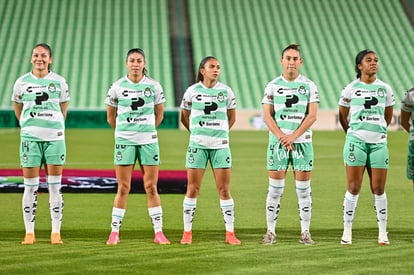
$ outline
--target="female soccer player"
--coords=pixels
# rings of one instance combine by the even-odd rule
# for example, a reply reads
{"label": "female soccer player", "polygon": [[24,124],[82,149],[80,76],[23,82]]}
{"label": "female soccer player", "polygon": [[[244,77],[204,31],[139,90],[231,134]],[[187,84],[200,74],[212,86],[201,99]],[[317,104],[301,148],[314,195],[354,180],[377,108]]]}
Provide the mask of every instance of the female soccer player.
{"label": "female soccer player", "polygon": [[127,198],[130,190],[132,175],[136,161],[138,160],[142,171],[144,188],[147,195],[148,212],[152,222],[155,234],[154,243],[161,244],[171,244],[162,232],[162,210],[160,198],[157,189],[159,166],[160,161],[157,128],[163,120],[164,104],[165,100],[163,90],[159,83],[147,76],[145,55],[143,49],[135,48],[128,51],[126,59],[127,75],[113,83],[109,90],[105,102],[107,106],[107,121],[115,132],[115,140],[114,159],[118,188],[112,212],[111,233],[107,241],[107,245],[116,245],[120,243],[119,233],[126,210]]}
{"label": "female soccer player", "polygon": [[267,84],[262,102],[265,123],[269,130],[269,140],[267,152],[267,165],[269,180],[268,193],[266,201],[266,211],[267,231],[263,239],[262,244],[269,245],[276,242],[276,224],[280,208],[280,203],[285,187],[286,174],[291,164],[293,170],[299,210],[301,227],[301,235],[299,241],[306,245],[314,244],[310,232],[310,226],[312,206],[311,193],[311,172],[313,168],[314,155],[312,141],[312,132],[310,128],[316,120],[319,100],[317,88],[313,82],[298,72],[303,62],[299,45],[290,44],[283,50],[280,62],[283,68],[283,74]]}
{"label": "female soccer player", "polygon": [[[414,102],[414,87],[405,93],[402,99],[401,106],[400,123],[404,130],[406,130],[409,134],[408,148],[407,153],[406,174],[407,178],[412,181],[414,188],[414,126],[413,128],[414,122],[414,108],[413,110]],[[412,241],[414,242],[414,238]]]}
{"label": "female soccer player", "polygon": [[181,122],[190,133],[190,139],[186,157],[186,163],[188,180],[187,191],[183,203],[184,232],[181,240],[181,244],[192,244],[192,224],[195,213],[197,201],[202,180],[208,161],[212,167],[220,200],[220,205],[225,222],[226,234],[226,243],[234,245],[241,244],[234,234],[234,201],[230,193],[230,179],[232,160],[229,145],[229,131],[235,122],[236,110],[236,104],[235,97],[231,88],[218,81],[221,69],[219,61],[215,57],[207,56],[200,62],[196,82],[186,90],[181,103]]}
{"label": "female soccer player", "polygon": [[339,121],[346,134],[346,138],[343,150],[343,156],[345,164],[347,179],[347,188],[343,204],[343,211],[344,227],[341,244],[346,245],[352,244],[352,224],[362,183],[364,171],[367,170],[370,180],[370,185],[373,196],[379,230],[378,245],[389,245],[386,227],[388,211],[385,188],[389,158],[387,143],[387,126],[391,123],[395,101],[392,89],[388,84],[377,78],[377,74],[379,67],[379,58],[373,50],[362,50],[357,55],[355,61],[355,70],[357,74],[357,79],[348,84],[342,91],[339,103]]}
{"label": "female soccer player", "polygon": [[36,241],[34,228],[37,203],[37,192],[39,185],[40,166],[45,165],[46,177],[49,193],[49,201],[52,226],[51,239],[51,244],[63,244],[60,233],[63,214],[63,197],[61,191],[62,172],[66,157],[65,132],[65,122],[69,97],[68,85],[63,77],[51,71],[50,66],[52,62],[52,52],[49,45],[42,43],[33,48],[31,57],[32,71],[18,78],[14,85],[12,98],[15,114],[21,127],[20,160],[23,169],[24,189],[22,204],[26,234],[22,244],[34,244]]}

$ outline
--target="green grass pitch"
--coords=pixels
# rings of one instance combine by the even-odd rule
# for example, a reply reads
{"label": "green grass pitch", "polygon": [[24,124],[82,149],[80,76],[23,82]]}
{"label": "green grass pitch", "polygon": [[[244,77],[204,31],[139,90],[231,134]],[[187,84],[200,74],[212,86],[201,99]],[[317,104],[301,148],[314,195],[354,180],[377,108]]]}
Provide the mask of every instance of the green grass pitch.
{"label": "green grass pitch", "polygon": [[[278,242],[271,246],[260,245],[266,227],[264,206],[268,182],[265,161],[267,131],[232,131],[231,136],[231,146],[233,157],[232,181],[231,190],[235,203],[237,235],[243,243],[239,246],[226,245],[223,219],[219,207],[219,201],[210,168],[205,174],[193,227],[193,245],[179,245],[182,229],[182,195],[161,194],[164,217],[164,233],[172,241],[172,245],[160,246],[152,243],[153,231],[147,211],[145,194],[130,194],[126,215],[121,232],[121,244],[115,247],[104,245],[110,231],[111,210],[114,194],[64,194],[65,204],[62,234],[64,246],[49,245],[50,223],[47,194],[40,194],[36,222],[37,243],[31,247],[19,244],[25,234],[21,211],[21,194],[0,194],[0,274],[268,274],[408,274],[414,271],[414,230],[413,191],[412,183],[405,177],[405,167],[407,134],[401,131],[389,132],[390,166],[386,190],[389,202],[388,232],[391,244],[387,246],[377,246],[377,226],[371,193],[365,175],[354,224],[353,245],[345,248],[339,244],[342,231],[342,204],[346,181],[342,158],[343,132],[314,132],[315,166],[312,179],[313,209],[311,228],[312,237],[318,243],[313,246],[305,246],[299,243],[300,227],[292,174],[288,174],[286,189],[281,204],[281,211],[278,222]],[[112,169],[113,132],[109,130],[87,130],[67,129],[67,168]],[[188,137],[188,132],[177,130],[160,130],[161,169],[184,169],[184,160]],[[12,129],[2,129],[0,133],[1,152],[0,169],[19,167],[18,158],[19,132]]]}

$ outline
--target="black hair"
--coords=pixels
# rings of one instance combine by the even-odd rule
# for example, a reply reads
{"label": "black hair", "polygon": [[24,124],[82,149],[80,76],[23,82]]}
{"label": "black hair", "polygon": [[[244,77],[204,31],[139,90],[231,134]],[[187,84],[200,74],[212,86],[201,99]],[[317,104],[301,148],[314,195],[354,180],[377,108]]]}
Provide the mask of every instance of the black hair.
{"label": "black hair", "polygon": [[[133,48],[128,51],[126,56],[126,60],[128,60],[128,58],[131,54],[136,53],[138,53],[142,55],[145,61],[145,55],[144,51],[140,48]],[[146,68],[144,67],[143,71],[143,75],[147,75],[148,72]]]}
{"label": "black hair", "polygon": [[300,48],[299,49],[300,45],[298,44],[290,44],[285,48],[283,49],[281,57],[283,58],[284,53],[288,50],[292,49],[298,51],[300,55],[301,59],[302,57],[302,56]]}
{"label": "black hair", "polygon": [[40,44],[36,44],[33,48],[32,50],[33,50],[38,47],[42,47],[48,51],[51,58],[52,56],[52,52],[51,48],[48,44],[44,43],[38,43]]}
{"label": "black hair", "polygon": [[204,76],[200,72],[203,67],[204,69],[204,67],[207,62],[208,61],[212,59],[216,60],[218,59],[213,56],[206,56],[208,57],[204,57],[201,61],[198,68],[198,73],[196,78],[196,82],[202,81],[204,80]]}
{"label": "black hair", "polygon": [[360,78],[361,76],[361,72],[358,67],[359,63],[360,65],[362,61],[365,56],[366,55],[370,53],[377,54],[374,51],[367,49],[360,51],[357,55],[355,59],[355,72],[357,73],[356,78]]}
{"label": "black hair", "polygon": [[203,81],[204,81],[204,76],[200,73],[201,69],[203,69],[207,62],[208,61],[212,59],[216,60],[218,59],[213,56],[210,55],[205,57],[200,61],[200,65],[198,65],[198,71],[196,79],[196,82]]}

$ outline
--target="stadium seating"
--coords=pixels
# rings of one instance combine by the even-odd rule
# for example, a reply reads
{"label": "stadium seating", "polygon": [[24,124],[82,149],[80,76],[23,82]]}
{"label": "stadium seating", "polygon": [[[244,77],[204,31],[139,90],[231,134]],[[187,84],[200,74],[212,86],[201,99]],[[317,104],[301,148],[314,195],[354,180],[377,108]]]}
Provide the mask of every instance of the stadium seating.
{"label": "stadium seating", "polygon": [[0,12],[0,56],[2,61],[0,65],[0,108],[11,108],[12,104],[10,100],[13,84],[17,77],[31,69],[30,58],[32,48],[36,43],[45,42],[51,45],[54,57],[52,69],[61,74],[67,79],[71,92],[70,109],[105,109],[104,101],[109,85],[126,73],[125,60],[127,51],[131,48],[138,47],[142,48],[146,53],[148,74],[161,82],[167,97],[166,107],[174,107],[171,54],[169,40],[168,17],[168,7],[167,0],[148,1],[144,0],[125,0],[121,1],[107,0],[74,0],[68,1],[40,0],[27,1],[23,0],[2,1]]}
{"label": "stadium seating", "polygon": [[343,86],[355,78],[354,65],[354,58],[360,50],[367,48],[377,51],[382,65],[378,77],[390,83],[394,89],[397,101],[396,109],[403,92],[414,85],[412,78],[414,62],[411,57],[414,50],[414,32],[399,1],[394,0],[364,1],[340,1],[318,0],[299,1],[251,0],[208,0],[204,1],[189,1],[194,59],[199,60],[206,55],[215,55],[222,63],[222,81],[232,86],[239,98],[239,107],[246,109],[254,109],[259,108],[265,84],[279,74],[281,70],[279,62],[282,49],[291,42],[301,44],[304,61],[302,72],[317,83],[320,91],[320,109],[336,109],[340,92]]}
{"label": "stadium seating", "polygon": [[[302,72],[318,84],[321,99],[320,108],[328,110],[336,109],[339,94],[344,85],[354,79],[354,57],[359,50],[369,48],[377,51],[381,64],[379,77],[392,85],[395,91],[398,109],[400,99],[404,91],[414,85],[412,78],[414,63],[412,56],[414,49],[414,32],[400,2],[396,0],[357,1],[303,0],[292,1],[278,0],[206,0],[202,1],[187,1],[190,19],[191,38],[193,49],[194,71],[202,58],[208,55],[215,55],[222,63],[222,81],[230,85],[238,96],[239,109],[259,109],[265,84],[279,74],[281,69],[279,63],[281,50],[289,43],[301,44],[304,61]],[[127,50],[133,47],[141,47],[146,50],[149,74],[162,83],[167,97],[166,108],[175,108],[179,103],[174,101],[173,73],[168,17],[168,0],[98,0],[90,1],[17,0],[4,2],[0,11],[0,54],[0,109],[12,109],[10,99],[13,83],[18,76],[30,70],[30,52],[34,44],[41,42],[50,43],[54,52],[54,62],[52,68],[67,78],[72,94],[70,109],[85,109],[104,110],[103,102],[109,85],[125,73],[124,61]]]}

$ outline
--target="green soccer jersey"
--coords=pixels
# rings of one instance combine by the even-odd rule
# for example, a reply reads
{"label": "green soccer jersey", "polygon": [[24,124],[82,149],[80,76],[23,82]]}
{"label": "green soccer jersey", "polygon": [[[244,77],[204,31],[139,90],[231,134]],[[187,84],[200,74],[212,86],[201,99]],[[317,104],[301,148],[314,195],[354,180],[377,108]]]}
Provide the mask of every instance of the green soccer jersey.
{"label": "green soccer jersey", "polygon": [[182,99],[181,108],[190,111],[190,147],[209,149],[217,149],[229,147],[229,128],[227,112],[230,109],[236,109],[236,102],[234,94],[231,88],[224,84],[219,82],[212,88],[207,88],[200,82],[198,82],[189,87],[186,91]]}
{"label": "green soccer jersey", "polygon": [[61,76],[55,73],[51,72],[43,78],[37,78],[30,72],[17,79],[14,85],[12,97],[12,101],[23,105],[22,112],[20,117],[21,137],[27,140],[38,141],[49,141],[64,140],[65,123],[63,115],[61,111],[60,104],[70,100],[68,86],[65,79]]}
{"label": "green soccer jersey", "polygon": [[367,84],[357,79],[348,84],[342,91],[339,105],[349,108],[349,128],[347,131],[347,135],[355,137],[367,143],[382,143],[387,141],[387,124],[384,117],[385,108],[389,106],[393,106],[395,103],[394,95],[391,87],[381,80],[377,79],[371,84]]}
{"label": "green soccer jersey", "polygon": [[412,88],[406,92],[403,97],[401,103],[401,110],[406,112],[410,113],[411,122],[410,125],[410,130],[409,139],[410,141],[414,141],[414,88]]}
{"label": "green soccer jersey", "polygon": [[[264,96],[262,100],[262,104],[268,104],[273,105],[274,113],[274,120],[281,131],[286,134],[290,134],[300,127],[308,112],[308,105],[311,103],[319,102],[317,86],[310,80],[304,76],[300,75],[293,81],[288,81],[282,76],[277,77],[266,85]],[[296,139],[294,143],[303,143],[312,141],[312,133],[311,129],[307,129],[301,136]],[[269,131],[269,140],[272,142],[276,142],[277,138]]]}
{"label": "green soccer jersey", "polygon": [[165,99],[162,87],[158,82],[146,76],[138,83],[134,83],[125,76],[113,83],[108,92],[105,102],[104,103],[117,109],[116,125],[115,134],[115,140],[116,144],[129,145],[138,145],[149,144],[158,142],[157,132],[155,125],[155,116],[154,109],[155,105],[161,104],[165,103]]}

